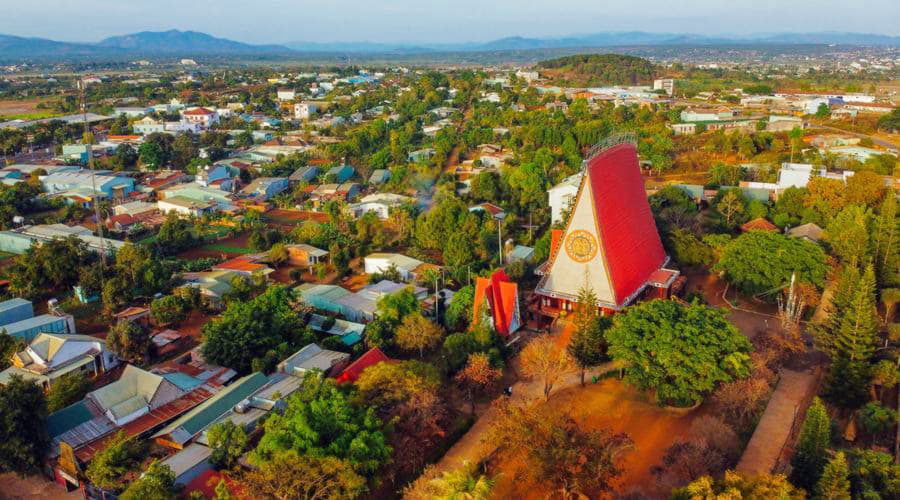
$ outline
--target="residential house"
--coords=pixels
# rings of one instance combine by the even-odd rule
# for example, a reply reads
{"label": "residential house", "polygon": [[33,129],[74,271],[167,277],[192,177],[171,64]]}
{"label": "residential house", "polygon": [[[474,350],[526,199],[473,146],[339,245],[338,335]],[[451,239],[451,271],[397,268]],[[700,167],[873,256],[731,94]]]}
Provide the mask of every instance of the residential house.
{"label": "residential house", "polygon": [[419,163],[427,161],[431,159],[436,153],[435,149],[431,148],[426,148],[414,151],[413,151],[408,154],[408,161],[414,163]]}
{"label": "residential house", "polygon": [[302,183],[310,183],[316,178],[320,171],[318,167],[310,165],[310,166],[301,167],[296,170],[288,177],[289,185],[293,186]]}
{"label": "residential house", "polygon": [[103,251],[111,253],[121,248],[125,243],[121,241],[94,236],[91,230],[82,226],[67,226],[63,224],[50,224],[46,225],[21,226],[7,231],[0,231],[0,251],[18,254],[24,254],[32,244],[36,243],[40,244],[55,239],[63,239],[73,236],[81,240],[87,244],[88,249],[96,252]]}
{"label": "residential house", "polygon": [[199,217],[207,213],[215,212],[216,203],[211,201],[199,201],[182,196],[169,196],[164,199],[159,200],[157,204],[159,211],[165,213],[175,212],[181,215]]}
{"label": "residential house", "polygon": [[292,89],[278,89],[276,94],[278,99],[282,101],[290,101],[295,99],[296,95],[296,91]]}
{"label": "residential house", "polygon": [[355,383],[365,369],[382,362],[391,362],[392,360],[387,356],[377,347],[373,347],[344,369],[336,379],[338,384],[347,383]]}
{"label": "residential house", "polygon": [[[806,187],[810,179],[813,175],[814,166],[810,164],[788,163],[783,163],[779,172],[779,176],[777,186],[780,189],[785,189],[789,187]],[[851,177],[854,173],[853,171],[846,171],[839,173],[829,173],[825,168],[815,169],[818,176],[842,180],[845,182],[847,178]]]}
{"label": "residential house", "polygon": [[182,117],[186,122],[198,124],[201,128],[205,129],[219,122],[219,115],[216,111],[201,107],[189,110],[182,111]]}
{"label": "residential house", "polygon": [[324,262],[329,252],[307,244],[290,244],[285,246],[288,253],[288,264],[297,267],[312,267],[321,262]]}
{"label": "residential house", "polygon": [[516,262],[520,261],[528,263],[532,263],[534,254],[534,248],[522,245],[516,245],[505,254],[506,262],[510,264]]}
{"label": "residential house", "polygon": [[485,202],[474,206],[469,208],[469,212],[483,212],[489,214],[493,218],[497,220],[503,220],[506,216],[506,212],[502,208],[490,203]]}
{"label": "residential house", "polygon": [[578,173],[566,178],[558,184],[548,190],[549,204],[551,208],[551,223],[555,224],[562,221],[564,212],[568,211],[572,202],[575,198],[582,180],[583,174]]}
{"label": "residential house", "polygon": [[342,343],[348,347],[354,345],[362,340],[366,325],[341,319],[338,319],[317,314],[311,314],[307,324],[313,331],[334,336],[339,337]]}
{"label": "residential house", "polygon": [[317,103],[303,102],[305,103],[298,103],[294,105],[294,115],[295,119],[302,120],[308,120],[319,111]]}
{"label": "residential house", "polygon": [[216,185],[224,191],[231,191],[232,187],[231,180],[233,176],[229,168],[223,165],[217,164],[207,165],[200,169],[195,177],[195,182],[201,186],[208,187],[212,185]]}
{"label": "residential house", "polygon": [[132,125],[133,131],[137,134],[146,136],[155,133],[163,133],[166,129],[164,121],[155,119],[148,116],[136,121]]}
{"label": "residential house", "polygon": [[126,176],[119,176],[93,172],[89,170],[76,170],[59,172],[45,176],[40,180],[44,191],[50,194],[64,195],[69,192],[82,193],[86,196],[100,196],[112,200],[124,199],[135,190],[134,180]]}
{"label": "residential house", "polygon": [[282,192],[288,189],[289,181],[287,177],[261,177],[255,179],[241,190],[241,195],[245,197],[250,197],[262,201],[267,201],[273,198]]}
{"label": "residential house", "polygon": [[795,237],[802,238],[814,243],[819,243],[822,237],[823,229],[819,226],[813,223],[807,223],[790,229],[787,231],[787,235]]}
{"label": "residential house", "polygon": [[340,184],[346,182],[354,175],[355,171],[352,166],[346,165],[341,166],[337,166],[333,167],[325,174],[329,177],[333,176],[336,183]]}
{"label": "residential house", "polygon": [[5,325],[32,318],[34,315],[32,302],[22,298],[14,298],[0,302],[0,330]]}
{"label": "residential house", "polygon": [[255,275],[260,275],[267,276],[275,271],[266,265],[259,262],[266,258],[265,255],[243,255],[217,264],[212,267],[212,271],[230,271],[249,278]]}
{"label": "residential house", "polygon": [[55,382],[68,375],[84,374],[90,377],[95,377],[117,366],[119,361],[114,354],[107,350],[105,340],[85,335],[40,333],[35,336],[24,350],[13,355],[12,366],[0,373],[0,385],[5,385],[14,374],[26,380],[35,382],[48,391]]}
{"label": "residential house", "polygon": [[396,253],[372,253],[364,258],[365,273],[370,274],[381,274],[393,268],[397,269],[401,278],[406,281],[415,281],[427,269],[437,268],[435,266],[425,263],[417,259]]}
{"label": "residential house", "polygon": [[306,346],[283,361],[278,364],[278,371],[290,375],[302,375],[313,370],[318,370],[323,372],[326,376],[331,375],[336,375],[345,368],[349,360],[350,355],[346,353],[324,349],[314,343]]}
{"label": "residential house", "polygon": [[134,217],[145,214],[151,214],[157,212],[158,208],[156,204],[142,201],[133,201],[113,206],[113,215],[128,215]]}
{"label": "residential house", "polygon": [[391,172],[386,169],[375,169],[372,173],[368,180],[368,184],[373,186],[380,185],[385,183],[389,180],[391,176]]}
{"label": "residential house", "polygon": [[199,289],[201,296],[205,297],[213,306],[217,307],[221,305],[224,297],[232,291],[231,281],[234,277],[241,276],[237,272],[226,270],[220,271],[196,272],[182,274],[182,278],[185,282],[179,287],[193,287]]}
{"label": "residential house", "polygon": [[778,232],[778,228],[773,224],[764,218],[756,218],[740,226],[740,230],[745,233],[752,231],[774,232]]}
{"label": "residential house", "polygon": [[389,217],[391,210],[406,204],[411,204],[416,202],[416,198],[390,193],[374,193],[363,197],[356,203],[347,206],[347,211],[355,217],[359,217],[368,212],[374,212],[380,219],[385,220]]}

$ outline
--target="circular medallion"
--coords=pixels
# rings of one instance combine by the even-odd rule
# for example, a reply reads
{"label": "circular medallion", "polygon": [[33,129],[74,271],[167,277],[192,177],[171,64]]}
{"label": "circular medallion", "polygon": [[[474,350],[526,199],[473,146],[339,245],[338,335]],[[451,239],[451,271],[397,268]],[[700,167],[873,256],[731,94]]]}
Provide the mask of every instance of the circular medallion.
{"label": "circular medallion", "polygon": [[598,247],[597,241],[592,234],[584,230],[576,230],[568,235],[565,242],[565,248],[566,252],[571,259],[577,262],[582,263],[589,261],[596,255]]}

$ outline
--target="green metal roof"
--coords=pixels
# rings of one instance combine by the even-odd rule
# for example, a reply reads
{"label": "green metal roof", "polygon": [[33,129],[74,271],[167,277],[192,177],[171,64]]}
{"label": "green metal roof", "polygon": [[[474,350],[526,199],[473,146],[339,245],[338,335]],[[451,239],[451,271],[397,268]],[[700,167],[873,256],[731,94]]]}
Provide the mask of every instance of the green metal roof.
{"label": "green metal roof", "polygon": [[48,433],[51,437],[56,437],[94,418],[88,409],[84,400],[82,400],[49,415],[46,422]]}
{"label": "green metal roof", "polygon": [[165,428],[154,435],[154,437],[170,434],[177,434],[176,439],[181,442],[186,442],[218,419],[238,403],[252,395],[268,382],[269,378],[261,372],[257,372],[241,379],[228,386],[212,397],[181,417]]}
{"label": "green metal roof", "polygon": [[175,372],[173,373],[168,373],[163,375],[164,378],[184,391],[189,391],[203,383],[203,381],[180,372]]}

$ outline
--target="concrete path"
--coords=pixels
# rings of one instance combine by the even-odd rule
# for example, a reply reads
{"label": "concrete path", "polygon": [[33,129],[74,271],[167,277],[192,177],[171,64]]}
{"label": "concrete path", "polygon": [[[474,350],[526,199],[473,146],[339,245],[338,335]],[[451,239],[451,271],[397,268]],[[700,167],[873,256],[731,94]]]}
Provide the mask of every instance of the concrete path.
{"label": "concrete path", "polygon": [[784,369],[780,373],[780,380],[742,457],[736,468],[738,472],[755,475],[772,472],[795,426],[800,424],[803,417],[800,413],[804,401],[815,391],[816,379],[813,373],[808,371],[800,372]]}

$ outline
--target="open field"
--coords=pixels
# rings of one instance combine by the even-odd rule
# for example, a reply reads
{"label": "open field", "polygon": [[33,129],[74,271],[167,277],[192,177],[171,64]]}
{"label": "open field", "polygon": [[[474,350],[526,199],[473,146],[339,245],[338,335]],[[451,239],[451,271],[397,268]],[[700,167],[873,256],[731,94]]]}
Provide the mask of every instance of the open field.
{"label": "open field", "polygon": [[46,110],[39,110],[36,106],[45,100],[41,99],[29,99],[25,100],[15,99],[9,99],[7,100],[0,100],[0,119],[4,120],[44,118],[58,114],[50,112]]}
{"label": "open field", "polygon": [[241,235],[216,241],[212,243],[187,250],[177,255],[178,258],[185,259],[194,259],[210,257],[224,257],[230,259],[244,254],[253,253],[248,247],[247,242],[250,233],[246,233]]}

